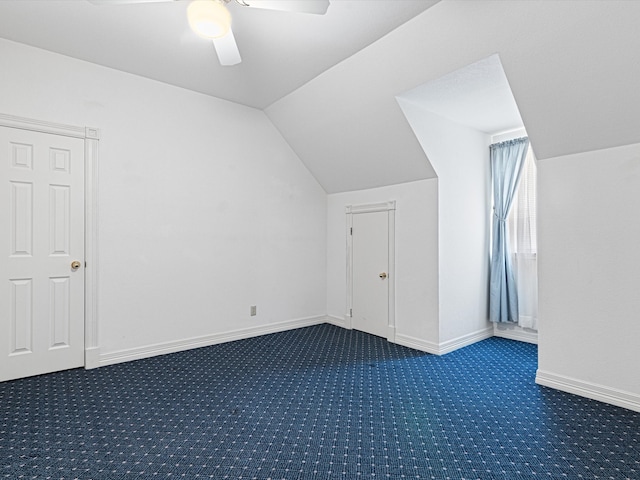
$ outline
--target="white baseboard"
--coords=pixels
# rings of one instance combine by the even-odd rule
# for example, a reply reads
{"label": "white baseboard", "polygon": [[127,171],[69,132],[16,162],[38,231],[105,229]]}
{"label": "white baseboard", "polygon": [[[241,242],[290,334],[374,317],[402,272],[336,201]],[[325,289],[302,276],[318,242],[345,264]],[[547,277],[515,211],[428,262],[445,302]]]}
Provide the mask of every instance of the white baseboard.
{"label": "white baseboard", "polygon": [[99,367],[171,353],[243,339],[309,326],[321,324],[329,322],[327,316],[323,315],[273,323],[268,325],[258,326],[198,337],[137,347],[99,355]]}
{"label": "white baseboard", "polygon": [[543,371],[538,369],[536,375],[536,383],[540,385],[552,388],[602,402],[635,411],[640,412],[640,395],[605,386],[584,381],[565,376]]}
{"label": "white baseboard", "polygon": [[493,335],[497,337],[530,343],[534,344],[538,344],[538,332],[530,329],[525,329],[516,325],[512,325],[504,327],[494,322]]}
{"label": "white baseboard", "polygon": [[85,349],[85,369],[89,369],[98,368],[100,365],[100,349],[97,347],[93,347]]}
{"label": "white baseboard", "polygon": [[387,340],[392,343],[395,343],[396,329],[396,327],[394,326],[388,325],[387,328]]}
{"label": "white baseboard", "polygon": [[332,315],[327,315],[326,319],[326,323],[327,323],[340,327],[347,329],[351,329],[350,325],[344,317],[340,317]]}
{"label": "white baseboard", "polygon": [[395,338],[395,343],[404,346],[417,350],[432,354],[439,355],[439,345],[436,343],[417,338],[402,334],[396,333]]}
{"label": "white baseboard", "polygon": [[492,326],[440,343],[435,343],[396,333],[395,338],[395,343],[412,348],[437,355],[443,355],[485,339],[489,338],[493,336],[493,328]]}
{"label": "white baseboard", "polygon": [[440,343],[440,355],[445,354],[491,337],[493,336],[493,327],[490,326],[483,329]]}

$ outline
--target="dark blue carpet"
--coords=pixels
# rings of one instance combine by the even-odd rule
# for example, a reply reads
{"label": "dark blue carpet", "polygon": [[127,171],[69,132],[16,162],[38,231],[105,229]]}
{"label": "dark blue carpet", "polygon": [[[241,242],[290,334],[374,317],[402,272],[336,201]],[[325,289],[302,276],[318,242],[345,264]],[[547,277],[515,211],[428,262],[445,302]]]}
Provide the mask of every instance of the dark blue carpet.
{"label": "dark blue carpet", "polygon": [[87,371],[73,370],[0,384],[0,477],[14,479],[112,479],[128,478],[249,479],[553,479],[640,479],[640,414],[538,386],[534,382],[537,359],[536,345],[494,338],[439,357],[395,345],[373,336],[328,325],[322,325]]}

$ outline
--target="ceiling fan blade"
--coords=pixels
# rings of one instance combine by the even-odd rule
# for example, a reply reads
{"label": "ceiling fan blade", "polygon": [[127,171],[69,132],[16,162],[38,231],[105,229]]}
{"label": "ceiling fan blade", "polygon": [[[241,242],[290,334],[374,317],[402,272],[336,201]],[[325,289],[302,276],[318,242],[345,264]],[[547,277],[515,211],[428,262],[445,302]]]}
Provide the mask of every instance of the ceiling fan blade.
{"label": "ceiling fan blade", "polygon": [[118,5],[128,4],[151,3],[163,3],[175,1],[176,0],[86,0],[95,5],[103,6],[106,5]]}
{"label": "ceiling fan blade", "polygon": [[301,13],[305,13],[323,15],[326,13],[330,3],[329,0],[248,0],[244,0],[244,2],[240,1],[250,7],[266,9]]}
{"label": "ceiling fan blade", "polygon": [[232,31],[231,30],[223,37],[212,40],[220,63],[223,66],[232,66],[240,63],[241,59],[239,51]]}

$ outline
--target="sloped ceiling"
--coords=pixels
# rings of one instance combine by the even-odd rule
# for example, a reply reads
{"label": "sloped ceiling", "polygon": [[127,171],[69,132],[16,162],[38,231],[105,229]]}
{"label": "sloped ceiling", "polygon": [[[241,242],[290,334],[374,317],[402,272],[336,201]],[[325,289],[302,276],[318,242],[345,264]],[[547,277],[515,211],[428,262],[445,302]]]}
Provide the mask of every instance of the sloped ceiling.
{"label": "sloped ceiling", "polygon": [[243,7],[233,0],[228,5],[233,17],[233,29],[243,60],[238,66],[222,67],[219,63],[212,43],[199,37],[189,29],[186,14],[188,1],[156,1],[140,4],[106,3],[98,7],[85,0],[0,0],[0,37],[243,104],[261,109],[294,90],[327,69],[355,53],[434,4],[436,0],[332,0],[326,15],[311,15]]}
{"label": "sloped ceiling", "polygon": [[435,173],[415,138],[395,99],[400,94],[497,53],[502,63],[521,115],[539,159],[640,142],[640,60],[640,36],[636,33],[640,18],[640,2],[616,1],[599,2],[585,1],[560,2],[538,1],[466,1],[444,0],[358,53],[330,69],[266,109],[267,114],[328,193],[356,190],[433,177]]}
{"label": "sloped ceiling", "polygon": [[498,55],[496,54],[450,73],[397,96],[402,107],[402,101],[408,102],[446,119],[481,132],[492,135],[524,128],[524,126]]}

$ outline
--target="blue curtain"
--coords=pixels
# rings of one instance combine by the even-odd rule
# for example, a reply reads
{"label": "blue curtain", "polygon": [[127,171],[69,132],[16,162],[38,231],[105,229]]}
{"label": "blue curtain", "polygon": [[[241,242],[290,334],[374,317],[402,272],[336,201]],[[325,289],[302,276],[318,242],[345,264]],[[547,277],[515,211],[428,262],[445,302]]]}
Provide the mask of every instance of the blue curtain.
{"label": "blue curtain", "polygon": [[490,320],[494,322],[518,322],[518,304],[516,284],[511,259],[511,252],[509,251],[506,220],[514,197],[516,193],[529,143],[528,137],[490,145],[490,151],[494,207],[492,252],[490,276]]}

